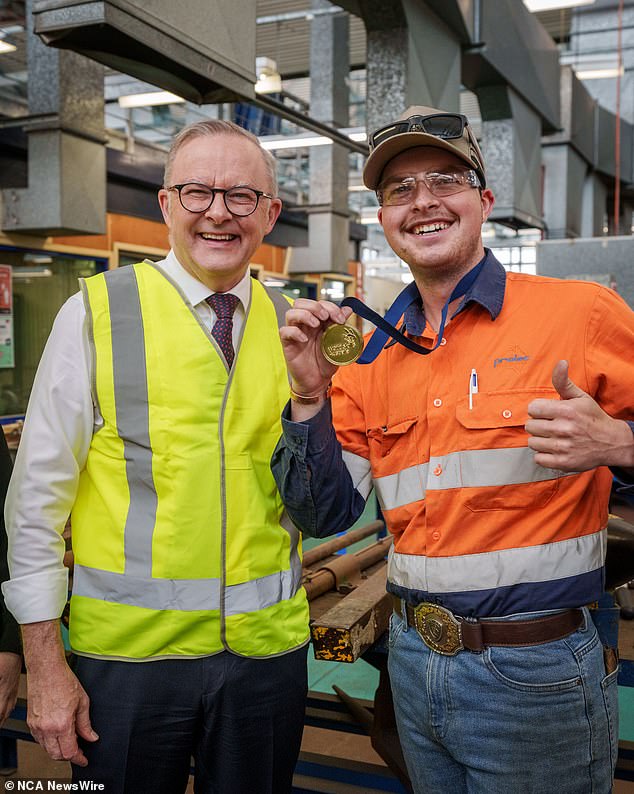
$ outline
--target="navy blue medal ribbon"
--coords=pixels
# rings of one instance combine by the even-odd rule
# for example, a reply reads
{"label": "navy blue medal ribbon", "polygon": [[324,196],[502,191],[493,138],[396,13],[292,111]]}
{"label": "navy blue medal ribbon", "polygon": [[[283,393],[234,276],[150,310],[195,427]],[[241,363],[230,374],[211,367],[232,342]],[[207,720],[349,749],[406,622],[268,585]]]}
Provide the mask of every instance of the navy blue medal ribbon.
{"label": "navy blue medal ribbon", "polygon": [[420,296],[416,283],[412,282],[401,291],[383,317],[354,297],[347,297],[339,305],[351,307],[356,314],[373,323],[376,329],[366,345],[363,352],[357,361],[358,364],[369,364],[375,360],[390,338],[416,353],[423,355],[427,355],[434,351],[442,342],[449,306],[455,300],[465,295],[474,283],[484,264],[486,256],[460,280],[452,292],[442,311],[440,327],[438,331],[436,344],[431,348],[424,347],[414,342],[395,327],[395,324],[405,312]]}

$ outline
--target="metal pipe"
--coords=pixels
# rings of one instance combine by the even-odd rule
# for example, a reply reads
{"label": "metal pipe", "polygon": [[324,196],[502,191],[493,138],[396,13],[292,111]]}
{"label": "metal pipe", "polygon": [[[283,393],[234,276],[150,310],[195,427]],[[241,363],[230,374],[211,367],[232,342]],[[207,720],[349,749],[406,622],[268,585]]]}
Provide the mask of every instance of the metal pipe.
{"label": "metal pipe", "polygon": [[[357,559],[361,571],[380,561],[384,558],[392,542],[392,536],[388,536],[367,547],[352,555],[346,555],[346,557],[353,557]],[[318,571],[307,581],[303,583],[309,601],[333,589],[336,584],[335,574],[325,568]]]}
{"label": "metal pipe", "polygon": [[620,231],[620,162],[621,158],[620,133],[620,116],[621,73],[623,66],[622,43],[622,23],[624,0],[619,0],[617,23],[617,65],[616,88],[616,102],[615,145],[615,182],[614,205],[614,232],[617,236]]}
{"label": "metal pipe", "polygon": [[338,551],[384,529],[384,521],[377,520],[363,527],[348,532],[341,536],[334,538],[311,549],[304,553],[303,558],[303,566],[306,568],[310,567],[319,561],[334,554]]}
{"label": "metal pipe", "polygon": [[481,4],[480,0],[475,0],[473,6],[473,31],[474,45],[480,44],[482,43],[481,32],[481,21],[482,17],[481,8]]}
{"label": "metal pipe", "polygon": [[327,137],[334,142],[363,155],[368,156],[368,148],[366,144],[362,144],[352,140],[338,130],[306,116],[302,113],[286,106],[282,103],[269,96],[259,94],[254,98],[250,98],[248,102],[292,122],[301,127]]}

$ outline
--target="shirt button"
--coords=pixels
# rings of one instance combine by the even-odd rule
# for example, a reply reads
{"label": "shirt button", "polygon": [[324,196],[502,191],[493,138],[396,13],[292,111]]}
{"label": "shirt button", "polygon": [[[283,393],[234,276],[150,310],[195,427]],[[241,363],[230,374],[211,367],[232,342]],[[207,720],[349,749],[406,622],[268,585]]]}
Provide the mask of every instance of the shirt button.
{"label": "shirt button", "polygon": [[442,534],[438,531],[434,531],[432,534],[432,539],[437,541],[440,539],[441,535]]}
{"label": "shirt button", "polygon": [[439,476],[442,474],[443,470],[442,466],[439,463],[435,468],[433,472],[435,476]]}
{"label": "shirt button", "polygon": [[444,338],[441,339],[440,346],[443,346],[447,344],[447,342],[446,338],[442,337]]}
{"label": "shirt button", "polygon": [[435,400],[434,398],[433,404],[435,407],[439,407],[442,406],[442,400],[438,398],[436,398]]}
{"label": "shirt button", "polygon": [[512,414],[512,412],[508,409],[507,409],[502,412],[502,416],[506,419],[507,419],[511,418]]}

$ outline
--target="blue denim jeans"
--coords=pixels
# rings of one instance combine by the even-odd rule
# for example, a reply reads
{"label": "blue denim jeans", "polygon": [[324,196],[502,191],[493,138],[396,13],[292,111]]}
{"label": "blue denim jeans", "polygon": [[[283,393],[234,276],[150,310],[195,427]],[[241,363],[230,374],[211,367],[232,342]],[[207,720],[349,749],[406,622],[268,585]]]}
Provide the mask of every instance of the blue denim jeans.
{"label": "blue denim jeans", "polygon": [[602,646],[588,611],[584,609],[584,622],[579,630],[563,639],[537,646],[513,648],[490,647],[480,654],[462,650],[455,657],[442,656],[427,648],[413,627],[409,627],[396,612],[391,616],[388,664],[400,739],[415,794],[610,794],[618,746],[617,670],[606,676]]}

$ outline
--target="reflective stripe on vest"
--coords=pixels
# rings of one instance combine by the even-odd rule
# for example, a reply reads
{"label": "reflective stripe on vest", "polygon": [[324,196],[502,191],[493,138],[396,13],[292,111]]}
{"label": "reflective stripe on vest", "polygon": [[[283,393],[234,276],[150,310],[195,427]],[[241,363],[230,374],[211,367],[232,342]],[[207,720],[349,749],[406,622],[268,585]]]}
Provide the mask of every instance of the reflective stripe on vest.
{"label": "reflective stripe on vest", "polygon": [[[101,570],[75,564],[73,578],[73,593],[77,595],[156,610],[201,611],[220,609],[220,589],[221,583],[219,579],[169,579],[143,578]],[[295,573],[292,569],[238,585],[229,586],[225,589],[224,606],[225,614],[234,615],[266,608],[276,603],[281,599],[289,599],[297,592],[298,584]]]}
{"label": "reflective stripe on vest", "polygon": [[[124,268],[119,278],[105,280],[110,306],[117,306],[117,321],[112,323],[113,371],[118,433],[124,444],[127,478],[130,495],[130,507],[127,517],[125,531],[125,574],[135,577],[152,577],[152,537],[156,519],[157,497],[152,474],[152,452],[149,431],[149,409],[143,321],[137,282],[133,268]],[[137,388],[128,388],[136,380]]]}

